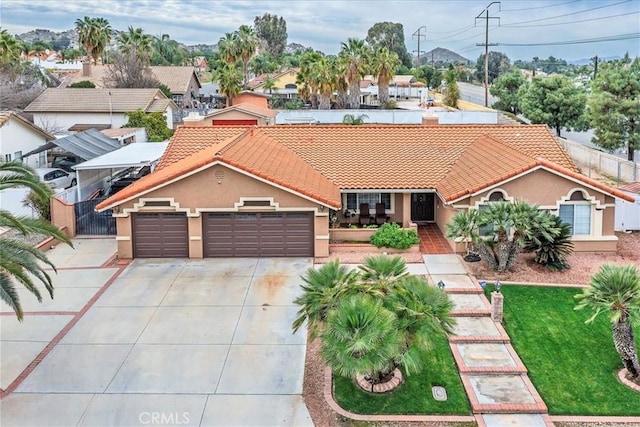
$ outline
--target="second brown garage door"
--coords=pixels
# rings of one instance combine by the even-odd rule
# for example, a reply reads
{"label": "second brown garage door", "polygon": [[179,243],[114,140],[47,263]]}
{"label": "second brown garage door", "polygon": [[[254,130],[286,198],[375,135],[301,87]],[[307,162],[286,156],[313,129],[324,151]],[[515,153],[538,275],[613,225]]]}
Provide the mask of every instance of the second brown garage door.
{"label": "second brown garage door", "polygon": [[188,226],[186,214],[180,213],[136,213],[133,218],[133,246],[135,258],[180,258],[189,256],[188,235]]}
{"label": "second brown garage door", "polygon": [[298,212],[274,213],[211,213],[203,214],[203,233],[204,257],[306,257],[313,256],[313,217],[311,213]]}

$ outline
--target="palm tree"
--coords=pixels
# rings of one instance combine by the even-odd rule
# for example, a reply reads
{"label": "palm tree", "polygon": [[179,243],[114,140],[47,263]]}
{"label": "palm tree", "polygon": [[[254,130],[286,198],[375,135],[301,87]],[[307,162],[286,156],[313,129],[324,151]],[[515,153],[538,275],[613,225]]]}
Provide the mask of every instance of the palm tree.
{"label": "palm tree", "polygon": [[381,47],[374,52],[370,61],[370,68],[374,76],[376,76],[378,84],[378,94],[380,106],[383,108],[389,100],[389,84],[395,74],[396,68],[402,64],[396,52],[390,51],[385,47]]}
{"label": "palm tree", "polygon": [[330,57],[322,56],[313,64],[313,68],[311,71],[312,76],[311,78],[314,82],[317,88],[319,96],[318,108],[322,110],[327,110],[331,108],[331,98],[336,82],[336,77],[334,73],[333,61],[336,61]]}
{"label": "palm tree", "polygon": [[[53,287],[51,278],[45,269],[46,265],[56,271],[54,266],[45,255],[37,249],[16,239],[0,236],[0,298],[12,308],[19,320],[23,320],[23,312],[19,297],[15,287],[15,283],[22,285],[41,302],[43,297],[36,285],[37,280],[44,285],[51,298],[53,298]],[[41,182],[30,168],[18,162],[0,163],[0,191],[11,188],[22,187],[29,188],[39,198],[47,198],[51,196],[51,189],[45,184]],[[23,235],[38,234],[52,237],[71,246],[70,240],[56,227],[44,220],[25,217],[17,217],[6,211],[0,209],[0,227],[5,227],[15,230]]]}
{"label": "palm tree", "polygon": [[95,30],[96,26],[95,25],[94,19],[86,16],[82,19],[77,19],[75,22],[75,29],[78,34],[78,38],[80,45],[81,43],[84,48],[87,56],[87,60],[90,64],[91,60],[91,56],[93,49],[97,42]]}
{"label": "palm tree", "polygon": [[226,106],[228,107],[232,104],[232,99],[240,92],[242,81],[242,76],[241,74],[234,64],[226,63],[215,69],[212,74],[212,80],[217,81],[221,92],[226,96]]}
{"label": "palm tree", "polygon": [[19,61],[22,48],[20,42],[13,37],[8,31],[4,29],[0,31],[0,64],[2,65],[15,63]]}
{"label": "palm tree", "polygon": [[479,239],[478,226],[478,219],[479,209],[469,209],[460,211],[454,215],[447,226],[446,237],[454,239],[455,243],[464,242],[465,246],[468,255],[473,252]]}
{"label": "palm tree", "polygon": [[95,44],[91,52],[91,56],[93,57],[95,63],[97,63],[97,59],[101,57],[110,41],[112,36],[112,29],[109,24],[107,20],[103,18],[95,18],[93,22],[94,22],[95,39]]}
{"label": "palm tree", "polygon": [[268,74],[265,79],[263,84],[263,88],[269,91],[269,94],[272,94],[273,89],[275,89],[277,90],[276,84],[274,79],[272,79]]}
{"label": "palm tree", "polygon": [[402,351],[404,342],[403,333],[398,327],[398,319],[394,313],[383,306],[382,300],[365,295],[354,295],[341,303],[327,315],[326,330],[322,337],[322,354],[325,361],[337,374],[349,378],[354,378],[360,374],[368,375],[375,382],[379,382],[385,374],[392,372],[395,367],[395,359]]}
{"label": "palm tree", "polygon": [[238,61],[239,55],[237,37],[237,33],[225,33],[225,35],[219,39],[217,47],[220,58],[227,64],[234,65]]}
{"label": "palm tree", "polygon": [[301,287],[304,293],[295,299],[294,303],[300,306],[297,317],[294,321],[292,326],[294,333],[306,322],[312,338],[316,336],[322,323],[326,320],[327,313],[330,309],[335,307],[338,301],[354,288],[357,273],[339,264],[339,260],[335,260],[322,265],[319,269],[310,268],[302,278],[305,283]]}
{"label": "palm tree", "polygon": [[368,49],[364,41],[359,39],[349,38],[346,43],[342,43],[342,48],[340,54],[340,59],[344,62],[346,70],[345,78],[349,86],[349,100],[348,107],[352,109],[356,109],[360,107],[360,80],[364,74],[364,71],[367,63]]}
{"label": "palm tree", "polygon": [[394,286],[397,286],[400,280],[408,276],[406,263],[402,257],[390,257],[383,255],[366,257],[363,265],[359,266],[361,273],[362,281],[375,287],[382,296],[390,294]]}
{"label": "palm tree", "polygon": [[118,39],[119,47],[121,52],[126,55],[131,55],[135,54],[135,57],[142,58],[145,63],[148,64],[150,60],[153,43],[153,37],[144,33],[142,28],[134,28],[130,25],[127,32],[123,32],[119,34]]}
{"label": "palm tree", "polygon": [[315,109],[318,104],[318,82],[316,70],[318,62],[323,58],[323,54],[313,51],[307,51],[302,57],[300,65],[300,69],[296,77],[296,83],[302,86],[299,93],[303,99],[311,101],[311,107]]}
{"label": "palm tree", "polygon": [[364,119],[370,118],[365,114],[358,115],[350,114],[346,114],[343,118],[342,124],[355,125],[360,125],[364,124]]}
{"label": "palm tree", "polygon": [[272,56],[268,53],[264,52],[264,53],[255,56],[250,60],[249,64],[249,68],[254,75],[256,76],[273,73],[278,69],[277,65],[274,61]]}
{"label": "palm tree", "polygon": [[247,88],[248,78],[248,66],[249,62],[255,53],[258,45],[259,40],[251,26],[241,25],[237,31],[237,42],[238,44],[237,51],[242,63],[244,80],[243,81],[243,88]]}
{"label": "palm tree", "polygon": [[576,296],[580,301],[575,308],[579,309],[588,308],[593,311],[593,315],[586,322],[591,323],[599,314],[608,312],[613,334],[614,345],[626,369],[633,379],[640,378],[640,365],[634,337],[633,326],[640,324],[640,274],[634,265],[621,265],[604,264],[591,279],[589,288],[585,289],[582,293]]}

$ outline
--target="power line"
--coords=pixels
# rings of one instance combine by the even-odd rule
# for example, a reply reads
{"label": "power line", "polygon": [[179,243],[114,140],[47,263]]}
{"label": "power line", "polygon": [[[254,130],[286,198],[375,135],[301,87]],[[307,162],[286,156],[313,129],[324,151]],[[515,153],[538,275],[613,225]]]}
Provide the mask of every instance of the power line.
{"label": "power line", "polygon": [[583,13],[591,11],[610,7],[629,2],[634,0],[625,0],[620,2],[608,4],[601,6],[570,13],[549,17],[532,20],[516,22],[508,25],[515,25],[528,23],[537,22],[569,16]]}
{"label": "power line", "polygon": [[525,43],[521,44],[515,43],[498,43],[498,45],[503,46],[547,46],[562,45],[583,44],[605,42],[612,41],[627,40],[636,38],[640,38],[640,32],[638,33],[631,33],[619,35],[577,40],[569,41],[556,42],[538,43]]}
{"label": "power line", "polygon": [[[485,65],[485,79],[484,83],[485,95],[485,107],[488,107],[488,50],[490,45],[489,42],[489,23],[490,19],[497,19],[499,22],[500,18],[498,17],[493,17],[489,16],[489,9],[492,5],[497,4],[499,9],[501,4],[500,1],[494,1],[489,4],[475,19],[474,24],[479,19],[485,19],[485,41],[484,45],[485,49]],[[495,43],[491,45],[496,45]],[[481,44],[477,44],[480,46]]]}
{"label": "power line", "polygon": [[568,4],[573,3],[580,1],[581,0],[573,0],[562,3],[558,3],[549,5],[533,7],[529,8],[513,9],[501,9],[502,12],[512,12],[525,11],[538,9],[554,7]]}
{"label": "power line", "polygon": [[470,26],[461,27],[453,30],[443,31],[425,31],[425,33],[436,34],[447,34],[452,33],[463,30],[467,30],[475,27],[472,25],[468,25]]}
{"label": "power line", "polygon": [[516,28],[535,27],[552,26],[563,25],[568,25],[572,24],[592,21],[613,18],[632,15],[636,14],[640,14],[640,10],[639,12],[632,12],[613,15],[603,17],[599,17],[581,20],[557,23],[542,24],[532,25],[524,25],[506,24],[502,27]]}

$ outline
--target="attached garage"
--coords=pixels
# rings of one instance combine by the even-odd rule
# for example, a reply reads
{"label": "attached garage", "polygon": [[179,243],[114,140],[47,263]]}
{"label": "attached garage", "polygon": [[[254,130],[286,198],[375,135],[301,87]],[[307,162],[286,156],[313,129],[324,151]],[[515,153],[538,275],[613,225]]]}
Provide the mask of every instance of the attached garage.
{"label": "attached garage", "polygon": [[203,251],[205,257],[309,257],[314,256],[314,242],[313,238],[314,218],[312,213],[302,212],[265,212],[263,213],[203,213]]}
{"label": "attached garage", "polygon": [[182,213],[137,213],[133,215],[133,255],[137,258],[185,258],[189,257],[189,251],[188,224],[186,214]]}

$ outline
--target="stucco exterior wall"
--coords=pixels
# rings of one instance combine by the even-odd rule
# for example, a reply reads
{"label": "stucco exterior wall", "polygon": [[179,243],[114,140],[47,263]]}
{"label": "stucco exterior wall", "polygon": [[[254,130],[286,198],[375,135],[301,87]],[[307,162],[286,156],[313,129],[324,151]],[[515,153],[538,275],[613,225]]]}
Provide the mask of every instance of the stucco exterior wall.
{"label": "stucco exterior wall", "polygon": [[[313,212],[315,216],[314,223],[314,247],[316,256],[328,256],[329,233],[328,228],[328,210],[314,202],[221,165],[215,165],[198,173],[144,195],[139,199],[132,200],[119,206],[117,224],[119,258],[132,258],[133,246],[131,224],[131,214],[138,211],[151,212],[186,212],[188,218],[190,258],[203,258],[202,239],[202,212],[254,212],[293,211]],[[169,201],[172,207],[144,206],[144,200]],[[246,200],[268,202],[270,206],[243,206]]]}
{"label": "stucco exterior wall", "polygon": [[[6,155],[10,155],[12,161],[16,159],[15,153],[20,151],[23,155],[47,143],[46,137],[18,119],[11,117],[0,128],[0,160],[4,161],[7,159]],[[44,157],[44,161],[41,165],[39,154],[36,154],[23,159],[23,163],[33,168],[46,167],[46,154]]]}
{"label": "stucco exterior wall", "polygon": [[50,200],[51,223],[58,228],[65,230],[65,233],[70,237],[74,237],[76,234],[76,222],[74,206],[53,196]]}
{"label": "stucco exterior wall", "polygon": [[106,125],[111,124],[111,128],[121,128],[129,119],[122,113],[118,113],[114,112],[111,116],[109,112],[101,113],[85,113],[81,112],[65,113],[43,113],[39,112],[34,114],[34,123],[38,126],[46,129],[53,133],[61,133],[65,132],[71,127],[76,124],[101,124]]}
{"label": "stucco exterior wall", "polygon": [[248,93],[242,93],[233,98],[232,105],[237,105],[241,103],[248,103],[264,108],[269,108],[268,101],[267,97],[257,95],[253,95]]}

